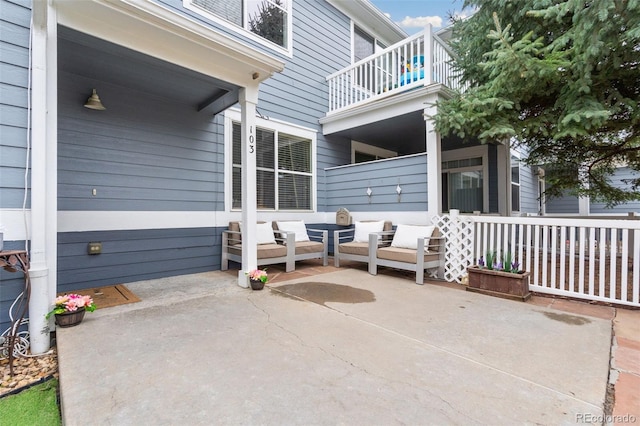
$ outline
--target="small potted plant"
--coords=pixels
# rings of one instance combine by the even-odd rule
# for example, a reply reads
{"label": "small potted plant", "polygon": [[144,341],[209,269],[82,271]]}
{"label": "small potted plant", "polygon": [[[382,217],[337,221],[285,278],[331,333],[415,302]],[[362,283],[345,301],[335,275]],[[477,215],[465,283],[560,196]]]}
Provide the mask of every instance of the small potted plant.
{"label": "small potted plant", "polygon": [[59,327],[71,327],[80,324],[84,317],[86,311],[91,312],[95,311],[96,305],[91,297],[73,293],[57,297],[54,301],[54,307],[46,316],[47,320],[51,315],[55,315],[56,323]]}
{"label": "small potted plant", "polygon": [[467,290],[512,299],[525,301],[529,299],[531,295],[529,288],[529,283],[530,273],[519,269],[519,263],[512,256],[510,252],[505,252],[500,260],[494,251],[488,251],[486,257],[486,263],[482,256],[478,259],[477,264],[467,268],[468,276],[468,283]]}
{"label": "small potted plant", "polygon": [[268,276],[266,270],[260,269],[255,269],[245,273],[249,277],[251,288],[254,290],[262,290],[264,286],[268,281]]}

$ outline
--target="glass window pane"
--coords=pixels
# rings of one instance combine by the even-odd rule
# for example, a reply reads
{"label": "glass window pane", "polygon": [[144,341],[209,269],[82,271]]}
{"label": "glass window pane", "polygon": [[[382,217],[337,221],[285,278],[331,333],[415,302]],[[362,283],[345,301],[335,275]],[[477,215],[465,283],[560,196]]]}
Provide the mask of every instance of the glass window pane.
{"label": "glass window pane", "polygon": [[285,173],[279,173],[278,185],[279,209],[292,210],[311,210],[311,176],[297,175]]}
{"label": "glass window pane", "polygon": [[257,170],[257,181],[256,185],[257,191],[257,209],[275,209],[275,192],[274,171],[269,171]]}
{"label": "glass window pane", "polygon": [[354,63],[369,56],[373,54],[375,47],[374,42],[374,38],[369,35],[358,27],[354,27]]}
{"label": "glass window pane", "polygon": [[284,0],[247,0],[248,20],[248,29],[252,32],[280,46],[287,47],[287,40],[286,40],[288,20],[287,12],[288,8],[288,3]]}
{"label": "glass window pane", "polygon": [[213,14],[238,25],[243,26],[243,0],[192,0],[194,4]]}
{"label": "glass window pane", "polygon": [[309,173],[311,172],[311,141],[309,140],[281,133],[279,134],[278,153],[278,168],[281,170],[295,171]]}
{"label": "glass window pane", "polygon": [[242,207],[241,196],[241,188],[242,182],[241,167],[233,167],[232,176],[232,209],[239,209]]}
{"label": "glass window pane", "polygon": [[470,172],[449,173],[448,179],[449,185],[449,209],[458,209],[462,212],[483,211],[483,177],[481,171],[468,171]]}
{"label": "glass window pane", "polygon": [[233,123],[232,132],[232,163],[239,165],[241,164],[241,128],[239,123]]}
{"label": "glass window pane", "polygon": [[512,195],[512,211],[520,211],[520,187],[517,185],[512,185],[511,189]]}
{"label": "glass window pane", "polygon": [[520,181],[520,177],[519,173],[520,171],[519,162],[517,158],[513,156],[511,158],[511,179],[512,183],[519,183]]}
{"label": "glass window pane", "polygon": [[256,134],[256,163],[257,167],[274,169],[275,165],[274,151],[275,143],[275,132],[258,128]]}

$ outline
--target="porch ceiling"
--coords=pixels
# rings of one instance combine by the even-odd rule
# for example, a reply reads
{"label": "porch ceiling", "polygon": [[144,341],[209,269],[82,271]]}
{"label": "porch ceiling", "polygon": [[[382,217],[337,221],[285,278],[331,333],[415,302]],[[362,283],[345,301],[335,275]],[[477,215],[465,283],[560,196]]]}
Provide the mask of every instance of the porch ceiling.
{"label": "porch ceiling", "polygon": [[352,128],[337,132],[336,135],[397,152],[401,155],[406,155],[426,151],[426,128],[422,110],[420,110]]}
{"label": "porch ceiling", "polygon": [[82,76],[112,84],[131,88],[155,97],[190,106],[214,114],[237,102],[239,87],[229,83],[132,50],[63,26],[58,26],[58,63],[59,69],[74,75]]}

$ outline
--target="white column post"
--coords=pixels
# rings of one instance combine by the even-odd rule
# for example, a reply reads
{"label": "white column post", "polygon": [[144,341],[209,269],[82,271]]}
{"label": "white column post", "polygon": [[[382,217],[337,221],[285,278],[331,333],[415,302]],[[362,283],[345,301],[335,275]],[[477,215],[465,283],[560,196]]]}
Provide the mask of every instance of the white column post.
{"label": "white column post", "polygon": [[40,354],[49,350],[50,346],[49,322],[44,317],[50,309],[56,292],[57,244],[57,42],[57,26],[55,10],[47,1],[39,0],[33,3],[32,77],[31,110],[31,139],[32,143],[31,162],[31,207],[30,262],[31,292],[29,306],[29,326],[30,346],[32,354]]}
{"label": "white column post", "polygon": [[[579,212],[578,212],[580,216],[590,216],[590,196],[582,196],[578,198],[578,204]],[[579,175],[580,179],[588,189],[589,186],[588,173],[585,166],[582,166],[579,170]]]}
{"label": "white column post", "polygon": [[441,167],[441,139],[440,134],[436,132],[433,121],[430,117],[435,116],[437,109],[434,101],[428,103],[428,107],[424,109],[424,115],[426,130],[426,142],[428,183],[427,181],[428,199],[428,215],[429,219],[441,214],[442,210],[442,201],[441,192],[442,188]]}
{"label": "white column post", "polygon": [[242,268],[239,272],[238,283],[243,288],[249,288],[248,278],[244,273],[257,267],[256,226],[257,221],[256,158],[256,128],[255,123],[256,107],[258,100],[258,86],[241,88],[239,95],[239,100],[241,107],[242,172],[242,227]]}
{"label": "white column post", "polygon": [[434,41],[432,33],[432,24],[427,24],[424,31],[423,46],[423,54],[425,59],[424,68],[424,86],[427,86],[433,83],[434,63]]}

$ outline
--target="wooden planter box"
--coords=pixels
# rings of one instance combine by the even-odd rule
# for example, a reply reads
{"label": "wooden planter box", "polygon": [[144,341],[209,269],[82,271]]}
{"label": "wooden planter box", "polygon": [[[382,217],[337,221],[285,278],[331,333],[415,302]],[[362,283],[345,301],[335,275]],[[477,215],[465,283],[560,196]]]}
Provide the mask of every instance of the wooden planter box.
{"label": "wooden planter box", "polygon": [[467,268],[468,274],[468,283],[467,290],[510,299],[525,301],[529,299],[531,295],[529,288],[529,280],[530,276],[529,272],[516,273],[492,270],[475,266],[471,266]]}

